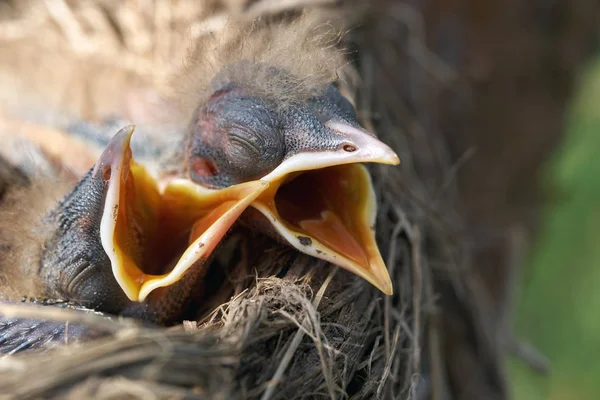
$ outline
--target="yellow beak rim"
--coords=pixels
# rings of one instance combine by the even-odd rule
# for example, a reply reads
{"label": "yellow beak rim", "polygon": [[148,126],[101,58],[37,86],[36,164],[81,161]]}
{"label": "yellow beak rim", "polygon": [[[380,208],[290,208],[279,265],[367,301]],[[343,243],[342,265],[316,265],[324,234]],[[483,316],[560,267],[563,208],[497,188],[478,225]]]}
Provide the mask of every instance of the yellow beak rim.
{"label": "yellow beak rim", "polygon": [[[248,206],[269,186],[265,181],[252,181],[221,190],[211,190],[203,188],[187,180],[174,180],[168,183],[163,191],[159,191],[156,181],[140,166],[134,163],[129,146],[134,127],[130,126],[117,133],[101,157],[94,170],[95,174],[102,173],[107,181],[107,189],[100,227],[101,242],[111,262],[113,275],[130,300],[142,302],[157,288],[169,286],[181,279],[194,264],[205,262],[223,237]],[[154,274],[146,272],[145,263],[154,263],[152,249],[165,244],[152,238],[158,235],[164,235],[165,226],[174,229],[173,235],[189,232],[185,251],[176,260],[171,269]],[[175,237],[164,237],[167,242],[175,240]]]}

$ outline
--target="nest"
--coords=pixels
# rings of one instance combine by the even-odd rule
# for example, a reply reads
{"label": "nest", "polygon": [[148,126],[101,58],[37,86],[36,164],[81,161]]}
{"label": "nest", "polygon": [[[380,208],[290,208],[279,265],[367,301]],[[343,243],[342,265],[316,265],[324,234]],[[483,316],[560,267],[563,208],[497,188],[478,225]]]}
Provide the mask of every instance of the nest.
{"label": "nest", "polygon": [[[188,43],[207,35],[217,35],[230,18],[291,18],[303,7],[313,8],[323,20],[342,15],[345,23],[339,45],[348,51],[348,60],[339,77],[342,91],[354,98],[363,125],[374,131],[400,155],[402,167],[370,167],[379,201],[377,238],[392,279],[395,294],[389,298],[350,273],[243,231],[230,237],[226,246],[237,249],[223,264],[225,273],[222,284],[200,311],[201,319],[170,328],[147,327],[133,321],[66,309],[33,306],[0,307],[5,316],[51,319],[86,330],[101,338],[44,352],[5,357],[0,361],[0,394],[17,398],[248,398],[275,399],[312,398],[448,398],[457,384],[455,376],[464,365],[475,371],[467,390],[488,399],[504,395],[505,388],[497,347],[473,318],[470,286],[462,274],[469,265],[469,254],[461,239],[463,224],[455,209],[457,193],[454,168],[433,114],[437,92],[461,87],[453,68],[426,48],[420,12],[402,3],[395,4],[392,18],[382,6],[363,7],[331,1],[157,1],[143,8],[134,1],[80,2],[72,7],[66,2],[0,4],[4,18],[0,23],[0,51],[15,56],[1,67],[7,85],[0,95],[7,111],[16,118],[56,126],[66,114],[94,121],[123,109],[119,93],[132,86],[166,87]],[[46,67],[60,62],[61,67],[42,75],[31,63],[33,58]],[[475,339],[476,350],[461,342],[465,330]],[[455,346],[463,361],[455,363],[447,351]],[[27,83],[5,77],[27,76]],[[439,292],[447,302],[439,304]],[[19,99],[10,96],[17,90]]]}

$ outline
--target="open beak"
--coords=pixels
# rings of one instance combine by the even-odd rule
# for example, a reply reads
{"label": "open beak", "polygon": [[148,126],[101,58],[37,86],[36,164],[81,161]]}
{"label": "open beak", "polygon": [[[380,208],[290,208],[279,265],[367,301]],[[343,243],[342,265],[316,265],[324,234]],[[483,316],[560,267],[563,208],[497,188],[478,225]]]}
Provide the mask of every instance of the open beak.
{"label": "open beak", "polygon": [[118,132],[107,147],[94,167],[93,174],[106,182],[106,193],[100,229],[101,243],[110,260],[114,277],[130,300],[143,301],[156,289],[173,285],[191,271],[204,265],[219,242],[247,207],[251,206],[264,215],[278,235],[302,252],[338,265],[362,277],[388,295],[393,293],[391,281],[375,240],[376,199],[368,171],[358,163],[371,162],[396,165],[400,160],[392,150],[372,135],[352,126],[339,123],[329,123],[328,127],[347,138],[348,145],[338,150],[300,153],[289,157],[263,179],[216,190],[207,189],[187,179],[171,179],[160,185],[142,166],[134,163],[129,144],[134,129],[131,125]]}
{"label": "open beak", "polygon": [[110,259],[114,277],[130,300],[142,302],[155,289],[172,285],[179,280],[192,268],[204,264],[219,242],[242,213],[270,185],[263,181],[253,181],[219,190],[206,189],[186,179],[169,180],[162,189],[143,167],[134,162],[129,144],[134,127],[130,126],[119,131],[111,141],[96,164],[92,173],[104,179],[107,185],[100,230],[102,246]]}
{"label": "open beak", "polygon": [[375,237],[376,198],[367,168],[357,163],[371,162],[395,165],[399,164],[399,158],[389,147],[370,134],[352,126],[340,123],[328,123],[329,128],[345,136],[348,143],[343,149],[319,152],[307,152],[294,155],[285,160],[281,165],[264,178],[271,185],[251,204],[269,220],[276,232],[294,247],[300,251],[340,266],[364,278],[386,294],[391,295],[393,291],[391,280],[378,248]]}

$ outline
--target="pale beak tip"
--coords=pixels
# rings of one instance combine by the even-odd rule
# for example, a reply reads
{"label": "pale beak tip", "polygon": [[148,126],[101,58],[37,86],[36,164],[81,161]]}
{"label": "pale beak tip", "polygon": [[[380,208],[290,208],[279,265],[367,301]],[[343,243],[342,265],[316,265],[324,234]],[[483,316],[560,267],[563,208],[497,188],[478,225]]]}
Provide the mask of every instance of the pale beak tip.
{"label": "pale beak tip", "polygon": [[[394,293],[392,281],[388,271],[383,262],[378,263],[370,265],[365,273],[358,275],[360,275],[376,288],[386,295],[390,296]],[[365,267],[362,268],[364,271]]]}
{"label": "pale beak tip", "polygon": [[[364,152],[365,157],[364,162],[372,162],[389,165],[397,165],[401,163],[399,157],[393,149],[386,144],[375,138],[368,137],[365,143],[361,146]],[[357,142],[359,140],[354,140]]]}
{"label": "pale beak tip", "polygon": [[122,129],[127,132],[129,133],[127,134],[132,134],[135,129],[136,129],[136,125],[132,124],[128,125],[123,128]]}
{"label": "pale beak tip", "polygon": [[394,155],[390,155],[386,161],[387,161],[387,164],[396,166],[400,164],[400,160],[397,154],[395,153],[392,154]]}
{"label": "pale beak tip", "polygon": [[381,281],[376,285],[375,286],[382,292],[386,295],[389,296],[393,295],[394,291],[393,290],[393,286],[390,278],[387,274],[386,278]]}
{"label": "pale beak tip", "polygon": [[379,142],[379,151],[376,151],[381,155],[377,161],[383,164],[392,165],[399,165],[400,161],[399,157],[395,151],[390,147],[382,142]]}
{"label": "pale beak tip", "polygon": [[110,141],[105,150],[103,154],[107,154],[108,155],[124,153],[129,147],[130,141],[133,133],[135,129],[135,125],[128,125],[117,132]]}
{"label": "pale beak tip", "polygon": [[398,155],[388,146],[382,142],[378,142],[364,147],[367,151],[365,152],[369,155],[365,157],[363,162],[376,163],[387,165],[391,165],[395,166],[400,164],[400,160]]}
{"label": "pale beak tip", "polygon": [[135,125],[128,125],[117,132],[111,139],[93,168],[93,174],[96,175],[105,173],[105,168],[110,166],[122,164],[127,152],[130,148],[130,140],[135,129]]}
{"label": "pale beak tip", "polygon": [[382,259],[381,261],[371,264],[369,274],[370,279],[368,279],[374,286],[386,295],[390,296],[394,294],[392,281],[388,270]]}
{"label": "pale beak tip", "polygon": [[129,145],[129,142],[132,135],[135,130],[136,126],[134,125],[127,125],[119,130],[114,136],[111,142],[119,144],[122,148],[123,145]]}

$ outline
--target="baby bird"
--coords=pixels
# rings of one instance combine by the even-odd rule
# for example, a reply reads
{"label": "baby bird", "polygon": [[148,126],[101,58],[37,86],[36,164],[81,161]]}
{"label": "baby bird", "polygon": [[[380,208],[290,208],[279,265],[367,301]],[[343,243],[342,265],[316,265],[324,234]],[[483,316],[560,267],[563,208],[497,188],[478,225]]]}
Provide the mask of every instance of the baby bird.
{"label": "baby bird", "polygon": [[[388,295],[393,289],[374,237],[376,202],[369,174],[360,163],[371,162],[398,165],[397,154],[358,124],[354,108],[332,83],[333,75],[324,71],[337,69],[339,57],[329,48],[311,39],[311,26],[299,25],[288,26],[268,25],[248,36],[238,31],[223,37],[222,58],[213,54],[207,69],[192,68],[191,74],[200,77],[187,125],[173,141],[179,145],[166,172],[151,172],[135,161],[129,144],[135,127],[123,127],[107,144],[96,163],[75,185],[70,179],[41,178],[24,189],[11,192],[4,202],[3,222],[12,227],[1,232],[7,250],[1,261],[4,298],[13,301],[23,296],[44,297],[63,300],[106,313],[131,316],[166,325],[177,320],[205,272],[215,247],[237,221],[290,245],[300,251],[338,265],[366,279]],[[208,44],[198,45],[206,62]],[[0,320],[0,350],[3,326]]]}

